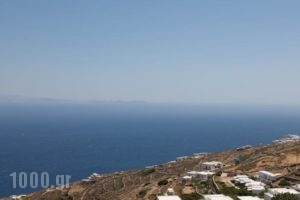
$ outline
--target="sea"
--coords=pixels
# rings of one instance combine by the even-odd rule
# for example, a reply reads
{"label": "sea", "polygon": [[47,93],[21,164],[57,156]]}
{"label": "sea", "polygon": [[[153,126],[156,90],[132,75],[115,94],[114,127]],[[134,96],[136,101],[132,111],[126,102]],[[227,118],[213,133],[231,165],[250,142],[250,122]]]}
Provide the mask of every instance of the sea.
{"label": "sea", "polygon": [[141,102],[97,102],[85,103],[63,102],[1,102],[0,107],[0,198],[11,195],[27,193],[41,189],[41,184],[36,188],[31,188],[29,182],[25,188],[21,188],[17,181],[16,188],[13,187],[13,178],[11,174],[25,172],[28,176],[35,171],[39,176],[44,172],[48,173],[50,184],[55,184],[56,175],[71,175],[71,181],[76,181],[84,178],[95,172],[100,174],[124,170],[141,168],[170,161],[179,156],[191,155],[200,152],[220,151],[234,148],[247,144],[256,145],[265,144],[286,134],[298,134],[300,130],[300,108],[281,106],[217,105],[153,104]]}

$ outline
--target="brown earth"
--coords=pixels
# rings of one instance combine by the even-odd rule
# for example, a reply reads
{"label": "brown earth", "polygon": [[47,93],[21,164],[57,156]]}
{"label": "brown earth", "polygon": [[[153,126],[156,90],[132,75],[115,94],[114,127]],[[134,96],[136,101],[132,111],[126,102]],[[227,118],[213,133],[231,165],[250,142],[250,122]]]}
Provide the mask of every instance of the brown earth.
{"label": "brown earth", "polygon": [[[189,186],[184,185],[181,179],[189,170],[199,170],[201,162],[214,160],[223,162],[225,165],[223,171],[229,174],[240,173],[245,173],[250,175],[254,175],[260,170],[268,170],[274,172],[279,172],[285,174],[291,174],[300,161],[298,153],[300,150],[300,142],[286,144],[274,144],[261,146],[241,151],[232,150],[221,152],[212,153],[202,158],[195,158],[193,157],[172,163],[163,164],[149,168],[106,174],[89,182],[78,181],[71,184],[70,188],[47,190],[37,192],[27,195],[26,200],[115,200],[128,200],[155,199],[156,195],[165,193],[168,187],[173,187],[176,193],[183,192],[189,193]],[[169,180],[168,184],[159,186],[158,182],[162,180]],[[241,161],[239,165],[235,165],[234,160],[238,155]]]}

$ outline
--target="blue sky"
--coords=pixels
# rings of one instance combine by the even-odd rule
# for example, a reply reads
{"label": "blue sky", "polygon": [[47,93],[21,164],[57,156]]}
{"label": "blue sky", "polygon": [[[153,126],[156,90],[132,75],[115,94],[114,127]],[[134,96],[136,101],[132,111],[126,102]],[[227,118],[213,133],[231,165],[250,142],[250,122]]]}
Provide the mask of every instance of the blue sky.
{"label": "blue sky", "polygon": [[194,0],[182,1],[172,0],[84,1],[68,0],[28,1],[2,0],[0,6],[0,95],[18,95],[36,98],[54,98],[84,101],[89,100],[139,100],[151,102],[238,104],[283,104],[292,105],[300,103],[300,60],[300,15],[299,11],[300,1],[253,0],[249,1],[227,1],[217,0],[206,1]]}

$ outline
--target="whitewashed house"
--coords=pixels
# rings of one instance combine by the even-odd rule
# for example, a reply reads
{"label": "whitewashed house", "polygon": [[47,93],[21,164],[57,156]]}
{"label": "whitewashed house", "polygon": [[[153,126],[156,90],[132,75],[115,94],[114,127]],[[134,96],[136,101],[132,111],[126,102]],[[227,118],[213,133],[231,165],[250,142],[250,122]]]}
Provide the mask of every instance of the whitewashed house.
{"label": "whitewashed house", "polygon": [[188,180],[192,180],[193,177],[191,176],[186,176],[182,177],[182,179],[188,181]]}
{"label": "whitewashed house", "polygon": [[173,188],[168,188],[167,191],[167,195],[175,195],[175,192]]}
{"label": "whitewashed house", "polygon": [[237,196],[237,199],[240,200],[264,200],[256,196]]}
{"label": "whitewashed house", "polygon": [[209,170],[212,171],[217,169],[221,169],[223,167],[223,163],[221,162],[216,161],[212,161],[210,162],[205,162],[201,164],[201,168],[205,170]]}
{"label": "whitewashed house", "polygon": [[13,195],[9,197],[13,200],[19,200],[24,198],[28,195],[21,194],[23,195]]}
{"label": "whitewashed house", "polygon": [[264,195],[264,199],[267,200],[271,200],[275,195],[280,194],[288,193],[296,195],[299,199],[300,197],[300,192],[297,191],[293,189],[283,188],[270,188]]}
{"label": "whitewashed house", "polygon": [[295,184],[297,185],[292,186],[292,188],[298,191],[300,191],[300,184]]}
{"label": "whitewashed house", "polygon": [[175,195],[170,195],[172,196],[157,196],[156,200],[181,200],[181,198],[180,197]]}
{"label": "whitewashed house", "polygon": [[273,173],[266,171],[259,171],[258,174],[258,178],[262,181],[267,182],[271,182],[275,181],[279,178],[283,176],[282,174],[278,173]]}
{"label": "whitewashed house", "polygon": [[205,152],[200,152],[202,153],[194,153],[193,156],[195,158],[203,158],[207,156],[209,154]]}
{"label": "whitewashed house", "polygon": [[254,180],[250,179],[247,175],[236,175],[238,176],[234,176],[233,179],[234,179],[236,183],[242,184],[246,184],[251,182]]}
{"label": "whitewashed house", "polygon": [[197,179],[202,181],[206,181],[215,174],[214,172],[206,171],[190,171],[189,173],[188,171],[188,176],[192,177],[193,179]]}
{"label": "whitewashed house", "polygon": [[223,195],[224,194],[212,194],[210,195],[203,195],[204,200],[233,200],[231,197]]}
{"label": "whitewashed house", "polygon": [[247,189],[247,190],[252,192],[254,194],[258,194],[263,191],[265,190],[265,184],[259,181],[255,181],[251,179],[246,175],[238,175],[234,177],[233,176],[233,180],[237,183],[244,185]]}
{"label": "whitewashed house", "polygon": [[263,186],[257,185],[253,185],[255,186],[249,186],[248,185],[247,190],[252,192],[252,193],[257,195],[264,191],[265,191],[265,187]]}

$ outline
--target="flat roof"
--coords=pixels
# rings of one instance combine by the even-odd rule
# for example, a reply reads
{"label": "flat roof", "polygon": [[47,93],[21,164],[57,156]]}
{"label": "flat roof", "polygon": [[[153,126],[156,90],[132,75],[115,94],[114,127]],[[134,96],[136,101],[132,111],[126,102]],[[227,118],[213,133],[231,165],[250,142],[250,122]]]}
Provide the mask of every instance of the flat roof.
{"label": "flat roof", "polygon": [[267,190],[273,194],[285,193],[296,194],[300,194],[299,192],[293,189],[283,188],[269,188],[271,189]]}
{"label": "flat roof", "polygon": [[210,200],[233,200],[231,197],[223,195],[224,194],[215,194],[211,195],[204,195],[204,198]]}
{"label": "flat roof", "polygon": [[300,184],[297,184],[291,187],[297,190],[299,190],[300,188]]}
{"label": "flat roof", "polygon": [[246,183],[245,186],[265,186],[265,184],[261,182],[258,182],[254,181],[252,182]]}
{"label": "flat roof", "polygon": [[265,174],[270,176],[274,176],[283,175],[279,173],[274,173],[267,171],[261,170],[263,171],[259,171],[259,173]]}
{"label": "flat roof", "polygon": [[234,178],[248,178],[248,176],[246,175],[238,175],[234,176]]}
{"label": "flat roof", "polygon": [[220,164],[224,164],[222,162],[216,161],[211,161],[207,162],[203,162],[202,164],[209,165]]}
{"label": "flat roof", "polygon": [[200,175],[198,174],[203,175],[211,175],[216,174],[214,172],[206,171],[191,171],[189,172],[187,173],[189,174],[191,174]]}
{"label": "flat roof", "polygon": [[180,200],[182,199],[178,196],[172,195],[170,196],[157,196],[157,199],[160,200]]}
{"label": "flat roof", "polygon": [[261,198],[254,196],[238,196],[237,198],[240,200],[263,200]]}

